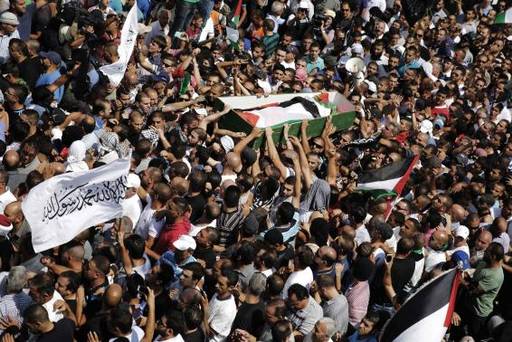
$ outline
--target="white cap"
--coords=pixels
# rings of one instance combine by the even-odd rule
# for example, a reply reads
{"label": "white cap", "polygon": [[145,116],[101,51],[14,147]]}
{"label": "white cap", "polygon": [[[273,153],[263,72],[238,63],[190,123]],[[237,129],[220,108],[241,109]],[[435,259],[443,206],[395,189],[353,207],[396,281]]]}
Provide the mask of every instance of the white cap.
{"label": "white cap", "polygon": [[359,43],[353,43],[351,47],[351,52],[352,56],[358,55],[362,55],[364,53],[364,49],[362,45]]}
{"label": "white cap", "polygon": [[433,128],[433,124],[431,121],[427,120],[423,120],[420,124],[420,132],[425,133],[432,134]]}
{"label": "white cap", "polygon": [[373,93],[377,92],[377,87],[375,83],[374,82],[367,79],[364,80],[364,81],[368,86],[369,91],[371,91]]}
{"label": "white cap", "polygon": [[235,145],[233,139],[229,136],[225,135],[220,138],[220,141],[222,146],[226,152],[226,153],[231,151],[234,147]]}
{"label": "white cap", "polygon": [[189,249],[195,250],[196,248],[196,244],[195,239],[191,236],[184,234],[186,235],[181,235],[178,240],[176,240],[173,244],[176,249],[182,251],[191,250]]}
{"label": "white cap", "polygon": [[130,173],[127,178],[126,186],[129,188],[139,188],[141,185],[140,177],[137,175],[133,173]]}
{"label": "white cap", "polygon": [[470,233],[468,227],[467,227],[463,225],[459,225],[455,230],[455,236],[458,237],[462,237],[464,240],[467,239]]}
{"label": "white cap", "polygon": [[307,1],[300,1],[299,6],[298,8],[305,9],[309,9],[309,5]]}

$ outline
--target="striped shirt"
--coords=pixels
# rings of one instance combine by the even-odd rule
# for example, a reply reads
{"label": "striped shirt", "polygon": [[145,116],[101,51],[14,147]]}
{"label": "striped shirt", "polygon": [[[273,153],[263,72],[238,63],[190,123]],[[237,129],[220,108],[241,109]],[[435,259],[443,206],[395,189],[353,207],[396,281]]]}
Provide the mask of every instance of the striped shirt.
{"label": "striped shirt", "polygon": [[226,212],[223,210],[219,216],[216,222],[216,227],[219,233],[219,238],[218,245],[225,246],[231,244],[235,242],[235,235],[244,219],[243,211],[241,207],[236,210],[231,212]]}
{"label": "striped shirt", "polygon": [[279,34],[275,33],[271,34],[273,35],[265,35],[263,38],[263,42],[265,49],[265,57],[268,57],[272,55],[276,50],[279,43]]}
{"label": "striped shirt", "polygon": [[353,327],[357,327],[364,317],[366,315],[369,302],[370,290],[368,281],[364,281],[362,282],[358,282],[349,287],[345,294],[347,300],[349,305],[349,322]]}
{"label": "striped shirt", "polygon": [[288,320],[292,323],[293,328],[305,336],[309,334],[313,329],[317,321],[323,317],[323,311],[320,305],[311,297],[309,297],[308,305],[304,309],[300,310],[291,309],[287,315]]}
{"label": "striped shirt", "polygon": [[22,315],[25,309],[33,303],[32,298],[24,292],[23,291],[13,294],[8,294],[0,298],[0,317],[4,318],[9,317],[16,321],[23,322],[23,317]]}

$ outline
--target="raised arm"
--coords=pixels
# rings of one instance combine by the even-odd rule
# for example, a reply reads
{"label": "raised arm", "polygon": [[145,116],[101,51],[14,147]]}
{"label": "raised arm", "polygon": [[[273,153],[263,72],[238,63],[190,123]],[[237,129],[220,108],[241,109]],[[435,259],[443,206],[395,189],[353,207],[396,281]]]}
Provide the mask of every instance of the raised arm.
{"label": "raised arm", "polygon": [[239,141],[235,146],[233,150],[233,152],[234,152],[240,155],[243,150],[255,139],[259,137],[262,133],[262,132],[259,128],[255,127],[254,127],[250,134],[246,137]]}
{"label": "raised arm", "polygon": [[274,165],[279,171],[283,180],[286,178],[287,169],[280,159],[279,154],[273,141],[272,134],[273,132],[271,127],[266,127],[265,132],[266,139],[269,155]]}
{"label": "raised arm", "polygon": [[211,114],[201,119],[201,120],[198,127],[204,129],[206,132],[207,128],[207,125],[211,123],[212,122],[218,121],[222,116],[228,113],[231,109],[231,107],[227,105],[225,105],[222,111]]}
{"label": "raised arm", "polygon": [[306,189],[308,189],[312,186],[313,182],[313,176],[305,153],[300,142],[297,137],[290,137],[290,141],[295,148],[297,153],[298,153],[302,172]]}
{"label": "raised arm", "polygon": [[308,121],[307,120],[303,120],[301,126],[301,137],[302,147],[305,154],[306,154],[312,151],[309,145],[309,142],[307,134]]}

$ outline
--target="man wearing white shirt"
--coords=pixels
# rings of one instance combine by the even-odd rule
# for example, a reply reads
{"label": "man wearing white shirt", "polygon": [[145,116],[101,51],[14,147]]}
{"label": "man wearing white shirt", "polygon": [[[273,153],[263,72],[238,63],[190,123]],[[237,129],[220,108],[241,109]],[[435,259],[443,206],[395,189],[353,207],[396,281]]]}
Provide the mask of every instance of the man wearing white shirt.
{"label": "man wearing white shirt", "polygon": [[0,173],[0,213],[3,214],[4,212],[5,207],[9,204],[16,201],[16,197],[12,194],[8,186],[7,186],[9,179],[7,171],[1,170]]}
{"label": "man wearing white shirt", "polygon": [[129,174],[127,178],[127,188],[125,196],[125,200],[122,202],[123,216],[127,216],[132,222],[132,226],[135,227],[139,220],[140,216],[142,212],[142,202],[137,194],[137,190],[141,185],[139,176],[133,174]]}
{"label": "man wearing white shirt", "polygon": [[63,313],[55,310],[54,305],[58,300],[63,300],[60,294],[55,290],[54,286],[53,281],[49,275],[45,273],[40,273],[30,280],[30,295],[35,302],[43,306],[47,310],[49,319],[50,321],[55,323],[64,318]]}
{"label": "man wearing white shirt", "polygon": [[19,38],[19,34],[17,28],[19,24],[18,18],[14,13],[10,12],[3,12],[0,16],[0,65],[5,63],[10,59],[9,48],[8,50],[10,40],[14,38]]}
{"label": "man wearing white shirt", "polygon": [[149,46],[149,43],[157,36],[164,36],[164,37],[168,35],[170,29],[169,24],[170,14],[167,9],[161,9],[158,13],[158,20],[153,22],[151,25],[151,30],[145,38],[145,44]]}
{"label": "man wearing white shirt", "polygon": [[298,251],[295,257],[294,262],[294,267],[295,271],[291,273],[286,282],[283,288],[282,296],[285,300],[288,296],[288,289],[294,284],[299,284],[309,289],[310,286],[314,279],[312,270],[309,266],[313,264],[314,256],[313,252],[308,247],[304,247]]}
{"label": "man wearing white shirt", "polygon": [[141,236],[144,240],[153,239],[157,237],[166,220],[161,220],[159,221],[155,219],[154,214],[158,211],[164,208],[168,200],[171,199],[172,194],[171,189],[166,183],[158,183],[153,187],[153,191],[152,195],[148,196],[146,200],[147,203],[139,218],[139,220],[135,228],[135,233]]}
{"label": "man wearing white shirt", "polygon": [[236,272],[229,270],[222,270],[220,275],[217,279],[216,292],[209,303],[208,312],[208,323],[214,334],[209,339],[210,342],[221,342],[225,341],[230,333],[232,324],[237,314],[237,306],[232,292],[238,281],[238,275]]}

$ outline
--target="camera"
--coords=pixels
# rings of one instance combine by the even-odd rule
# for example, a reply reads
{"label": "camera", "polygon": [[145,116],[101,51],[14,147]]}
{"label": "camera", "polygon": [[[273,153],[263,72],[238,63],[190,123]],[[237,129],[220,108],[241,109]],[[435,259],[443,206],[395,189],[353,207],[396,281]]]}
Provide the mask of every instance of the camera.
{"label": "camera", "polygon": [[323,23],[324,23],[326,18],[324,14],[315,14],[312,19],[313,26],[313,30],[315,31],[319,31],[322,24]]}

